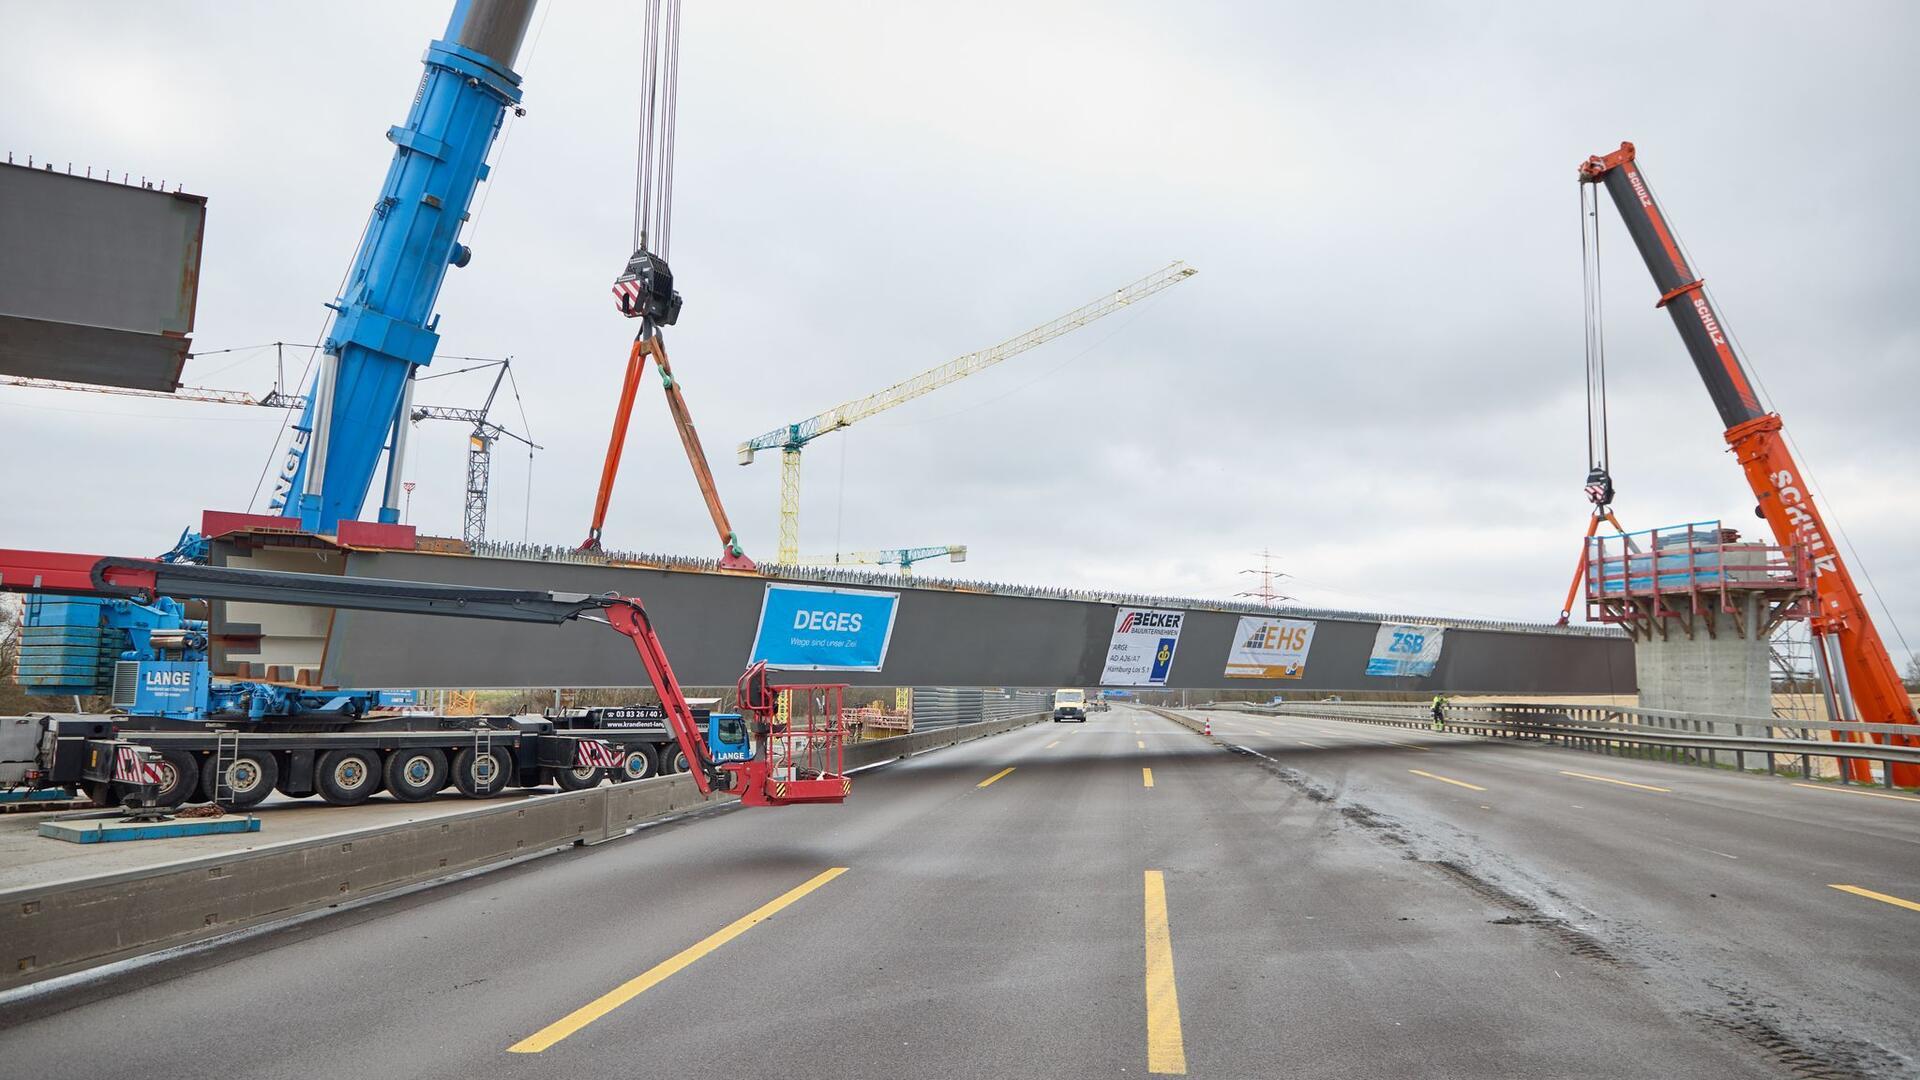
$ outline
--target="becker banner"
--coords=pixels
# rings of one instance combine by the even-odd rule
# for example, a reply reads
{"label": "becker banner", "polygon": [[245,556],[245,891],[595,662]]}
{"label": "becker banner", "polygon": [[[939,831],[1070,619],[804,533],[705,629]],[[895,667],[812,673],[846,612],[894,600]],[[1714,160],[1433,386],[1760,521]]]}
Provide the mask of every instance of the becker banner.
{"label": "becker banner", "polygon": [[1425,677],[1433,674],[1443,647],[1444,631],[1442,627],[1426,625],[1384,624],[1379,628],[1365,671],[1368,676],[1406,676]]}
{"label": "becker banner", "polygon": [[1242,616],[1223,673],[1229,678],[1298,680],[1302,678],[1315,627],[1314,622],[1263,617]]}
{"label": "becker banner", "polygon": [[1165,686],[1170,671],[1184,616],[1184,612],[1123,608],[1117,612],[1114,628],[1100,682],[1107,686]]}

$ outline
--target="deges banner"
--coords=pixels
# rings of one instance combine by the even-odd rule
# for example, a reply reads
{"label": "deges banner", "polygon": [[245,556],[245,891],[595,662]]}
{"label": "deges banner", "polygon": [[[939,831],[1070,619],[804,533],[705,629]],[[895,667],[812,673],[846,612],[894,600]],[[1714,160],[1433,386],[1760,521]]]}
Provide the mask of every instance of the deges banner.
{"label": "deges banner", "polygon": [[1164,686],[1168,679],[1184,616],[1183,612],[1148,609],[1124,608],[1116,612],[1115,623],[1100,681],[1102,686]]}
{"label": "deges banner", "polygon": [[771,583],[766,588],[761,616],[748,663],[764,660],[770,667],[785,670],[881,671],[895,622],[899,593]]}
{"label": "deges banner", "polygon": [[1240,619],[1223,675],[1228,678],[1297,680],[1302,679],[1316,624],[1309,621],[1243,615]]}
{"label": "deges banner", "polygon": [[1423,677],[1432,675],[1440,657],[1444,641],[1444,628],[1437,626],[1405,624],[1382,624],[1379,629],[1365,671],[1367,676],[1404,676]]}

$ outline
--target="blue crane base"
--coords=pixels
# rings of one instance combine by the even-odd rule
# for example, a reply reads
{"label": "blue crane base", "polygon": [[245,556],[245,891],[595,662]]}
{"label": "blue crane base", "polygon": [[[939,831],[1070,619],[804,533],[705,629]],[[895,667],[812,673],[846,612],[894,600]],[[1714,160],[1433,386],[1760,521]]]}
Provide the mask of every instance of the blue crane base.
{"label": "blue crane base", "polygon": [[260,819],[252,816],[240,817],[229,816],[220,818],[176,819],[159,822],[138,822],[104,819],[41,823],[39,836],[81,844],[162,839],[202,835],[258,832],[262,828]]}

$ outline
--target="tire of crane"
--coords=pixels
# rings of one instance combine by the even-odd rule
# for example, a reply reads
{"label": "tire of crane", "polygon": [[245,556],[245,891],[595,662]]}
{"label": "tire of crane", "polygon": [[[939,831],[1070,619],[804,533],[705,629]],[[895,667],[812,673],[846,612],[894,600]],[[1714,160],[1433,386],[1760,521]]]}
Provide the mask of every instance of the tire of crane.
{"label": "tire of crane", "polygon": [[598,786],[606,775],[607,770],[592,767],[582,766],[568,769],[554,768],[547,770],[549,777],[561,791],[576,791],[585,790]]}
{"label": "tire of crane", "polygon": [[398,799],[405,802],[420,802],[431,798],[449,783],[449,772],[447,759],[443,751],[430,747],[393,750],[387,754],[384,767],[384,778],[387,789]]}
{"label": "tire of crane", "polygon": [[497,747],[490,750],[487,755],[491,763],[490,771],[482,764],[474,746],[461,749],[455,756],[452,766],[453,782],[462,794],[472,798],[488,798],[499,794],[506,790],[514,778],[513,764],[505,751]]}
{"label": "tire of crane", "polygon": [[192,752],[178,749],[160,751],[162,781],[156,796],[156,805],[169,808],[180,806],[195,796],[201,785],[201,765]]}
{"label": "tire of crane", "polygon": [[664,775],[675,775],[687,772],[690,768],[686,753],[676,744],[669,747],[667,751],[660,759],[660,772]]}
{"label": "tire of crane", "polygon": [[621,766],[610,771],[611,778],[616,784],[645,779],[659,773],[660,767],[657,751],[650,745],[641,744],[630,747]]}
{"label": "tire of crane", "polygon": [[257,750],[242,750],[229,766],[224,785],[220,785],[216,772],[217,755],[208,755],[201,771],[202,796],[209,802],[216,802],[216,786],[224,786],[229,797],[223,805],[230,809],[241,809],[255,806],[274,791],[279,771],[277,762],[272,752]]}
{"label": "tire of crane", "polygon": [[317,792],[326,803],[333,805],[355,805],[366,801],[383,787],[383,771],[378,752],[356,749],[331,750],[321,755],[317,762],[314,779]]}

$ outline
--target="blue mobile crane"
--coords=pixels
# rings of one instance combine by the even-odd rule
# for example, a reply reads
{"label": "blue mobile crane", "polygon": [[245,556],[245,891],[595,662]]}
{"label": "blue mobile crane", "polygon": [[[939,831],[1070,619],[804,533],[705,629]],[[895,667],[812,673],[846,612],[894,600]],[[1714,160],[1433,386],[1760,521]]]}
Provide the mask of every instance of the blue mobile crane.
{"label": "blue mobile crane", "polygon": [[327,306],[336,312],[315,381],[277,476],[272,506],[307,532],[329,534],[361,513],[383,452],[387,463],[378,521],[399,522],[403,470],[415,372],[430,363],[439,342],[434,306],[449,268],[467,266],[473,254],[458,238],[479,183],[489,175],[486,160],[509,109],[522,114],[520,76],[512,69],[533,13],[534,0],[456,0],[444,37],[427,45],[422,76],[406,123],[387,130],[394,154],[340,296]]}
{"label": "blue mobile crane", "polygon": [[[328,305],[335,313],[321,362],[276,477],[272,508],[307,533],[331,534],[360,516],[383,454],[387,466],[378,522],[397,524],[416,371],[431,362],[439,341],[433,308],[449,268],[468,265],[473,253],[458,238],[508,109],[521,113],[520,76],[512,69],[534,12],[535,0],[456,0],[443,38],[429,43],[407,121],[387,131],[394,154],[339,297]],[[367,690],[326,691],[265,681],[215,679],[210,672],[206,623],[166,596],[142,604],[124,599],[33,597],[27,602],[19,678],[25,690],[40,695],[107,695],[128,712],[172,720],[203,721],[315,715],[358,716],[395,702],[390,694]],[[162,560],[179,564],[207,561],[207,540],[190,529]]]}

